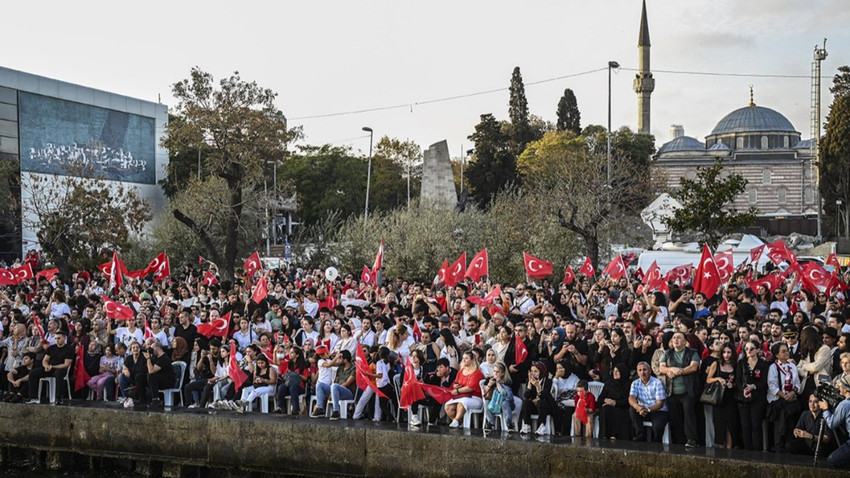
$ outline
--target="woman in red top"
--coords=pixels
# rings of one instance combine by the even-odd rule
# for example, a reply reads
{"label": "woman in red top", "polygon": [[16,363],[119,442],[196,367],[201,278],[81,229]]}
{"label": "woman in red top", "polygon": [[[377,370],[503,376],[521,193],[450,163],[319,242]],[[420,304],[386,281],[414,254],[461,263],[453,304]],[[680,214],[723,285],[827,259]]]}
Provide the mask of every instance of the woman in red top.
{"label": "woman in red top", "polygon": [[452,394],[454,398],[445,403],[445,408],[446,414],[451,421],[450,428],[456,428],[460,427],[460,421],[465,413],[471,409],[476,409],[481,410],[483,406],[483,401],[481,396],[480,383],[484,378],[472,353],[468,351],[463,353],[459,371],[458,372],[455,381],[452,385]]}

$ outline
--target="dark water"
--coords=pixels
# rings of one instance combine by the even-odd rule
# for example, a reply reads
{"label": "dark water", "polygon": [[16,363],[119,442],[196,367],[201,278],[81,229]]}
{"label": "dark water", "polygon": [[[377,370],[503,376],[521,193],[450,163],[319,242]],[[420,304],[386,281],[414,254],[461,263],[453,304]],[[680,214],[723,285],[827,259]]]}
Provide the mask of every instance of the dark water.
{"label": "dark water", "polygon": [[53,471],[42,468],[33,460],[12,457],[11,461],[0,464],[0,477],[7,478],[98,478],[107,476],[117,478],[141,478],[142,475],[123,470],[107,470],[59,471]]}

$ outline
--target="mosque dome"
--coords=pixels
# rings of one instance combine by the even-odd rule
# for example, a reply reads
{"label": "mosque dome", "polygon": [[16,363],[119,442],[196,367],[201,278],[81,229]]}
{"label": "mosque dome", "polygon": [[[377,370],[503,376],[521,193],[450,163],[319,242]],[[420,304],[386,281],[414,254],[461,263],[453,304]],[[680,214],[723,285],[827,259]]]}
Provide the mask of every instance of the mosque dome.
{"label": "mosque dome", "polygon": [[705,147],[702,142],[695,138],[687,136],[679,136],[661,146],[658,152],[658,154],[670,152],[697,151],[704,151]]}
{"label": "mosque dome", "polygon": [[720,120],[710,134],[710,136],[731,133],[762,132],[784,132],[797,133],[791,122],[784,115],[772,109],[755,105],[751,103],[750,105],[736,110],[730,113]]}

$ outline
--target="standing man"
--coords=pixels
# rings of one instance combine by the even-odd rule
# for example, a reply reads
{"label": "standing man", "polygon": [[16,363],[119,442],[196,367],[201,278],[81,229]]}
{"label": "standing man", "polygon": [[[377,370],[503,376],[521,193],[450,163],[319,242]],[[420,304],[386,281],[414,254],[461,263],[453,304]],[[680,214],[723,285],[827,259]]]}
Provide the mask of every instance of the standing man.
{"label": "standing man", "polygon": [[675,332],[670,342],[671,348],[666,351],[662,357],[660,364],[660,372],[668,377],[668,382],[672,381],[671,393],[668,397],[669,403],[672,443],[680,443],[685,442],[686,448],[696,447],[698,430],[696,420],[696,391],[700,359],[697,351],[687,346],[685,334],[681,332]]}

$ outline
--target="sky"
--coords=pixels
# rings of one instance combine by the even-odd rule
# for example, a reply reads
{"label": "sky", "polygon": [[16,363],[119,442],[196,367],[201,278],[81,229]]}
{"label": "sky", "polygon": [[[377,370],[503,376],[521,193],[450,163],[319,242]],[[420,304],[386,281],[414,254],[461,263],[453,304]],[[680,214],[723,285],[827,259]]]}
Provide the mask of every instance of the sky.
{"label": "sky", "polygon": [[[383,136],[412,140],[424,148],[445,139],[453,157],[473,147],[468,139],[481,114],[492,113],[499,119],[508,119],[508,88],[514,66],[521,67],[530,112],[554,123],[557,103],[566,87],[575,91],[583,125],[607,123],[608,61],[618,61],[622,68],[611,75],[612,126],[637,128],[637,98],[631,86],[638,63],[637,46],[641,0],[481,1],[241,1],[149,1],[143,2],[85,1],[12,2],[4,7],[4,31],[7,46],[0,55],[1,66],[173,106],[171,85],[187,76],[195,65],[220,79],[238,70],[242,78],[278,92],[277,105],[293,125],[303,125],[304,143],[346,145],[366,154],[370,138],[361,128],[372,127],[376,141]],[[702,140],[723,116],[749,103],[749,86],[753,86],[755,103],[782,112],[805,138],[811,137],[810,103],[813,48],[827,38],[828,57],[823,63],[823,117],[832,101],[828,89],[838,66],[850,64],[850,10],[846,0],[647,0],[655,90],[652,96],[651,129],[658,147],[669,139],[670,124],[683,124],[686,134]]]}

